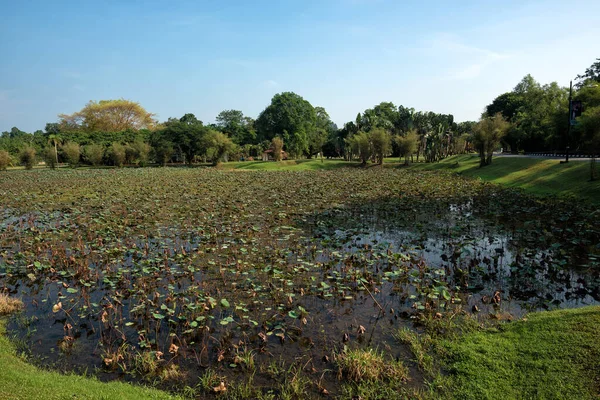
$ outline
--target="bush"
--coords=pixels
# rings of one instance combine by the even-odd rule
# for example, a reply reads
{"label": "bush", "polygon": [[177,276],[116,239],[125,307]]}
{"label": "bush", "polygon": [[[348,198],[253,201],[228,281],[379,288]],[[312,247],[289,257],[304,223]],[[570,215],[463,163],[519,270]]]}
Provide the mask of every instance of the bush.
{"label": "bush", "polygon": [[273,151],[273,157],[274,161],[281,161],[281,156],[283,149],[284,144],[283,140],[279,137],[273,137],[271,147]]}
{"label": "bush", "polygon": [[104,153],[104,147],[99,144],[91,144],[83,147],[83,156],[86,162],[94,166],[97,166],[102,164]]}
{"label": "bush", "polygon": [[147,165],[151,149],[150,145],[140,140],[138,140],[129,146],[135,153],[135,158],[138,165],[143,167]]}
{"label": "bush", "polygon": [[61,149],[64,154],[67,161],[71,167],[75,168],[79,163],[81,152],[80,145],[76,143],[72,142],[68,142],[61,146]]}
{"label": "bush", "polygon": [[153,149],[154,157],[155,161],[162,166],[165,166],[171,158],[174,153],[174,149],[171,143],[166,141],[162,141],[155,145]]}
{"label": "bush", "polygon": [[11,163],[11,158],[8,152],[3,150],[0,150],[0,171],[6,170],[6,169]]}
{"label": "bush", "polygon": [[56,150],[52,147],[48,147],[43,150],[43,151],[42,155],[45,162],[48,167],[52,169],[55,169],[57,165],[57,157]]}
{"label": "bush", "polygon": [[34,148],[30,147],[26,147],[21,150],[21,151],[19,155],[19,160],[21,164],[22,165],[27,169],[32,169],[36,161],[36,151]]}
{"label": "bush", "polygon": [[114,165],[118,167],[122,167],[125,161],[126,157],[126,147],[119,143],[114,142],[111,146],[109,150],[109,152],[110,158],[113,164]]}

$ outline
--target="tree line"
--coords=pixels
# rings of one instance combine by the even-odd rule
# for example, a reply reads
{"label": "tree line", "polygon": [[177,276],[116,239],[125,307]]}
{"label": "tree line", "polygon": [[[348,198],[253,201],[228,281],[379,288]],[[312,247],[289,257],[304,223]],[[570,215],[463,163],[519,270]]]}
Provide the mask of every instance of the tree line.
{"label": "tree line", "polygon": [[205,124],[192,114],[159,122],[138,103],[122,99],[91,101],[78,112],[58,115],[58,121],[46,124],[45,129],[30,133],[24,132],[15,127],[0,135],[0,169],[10,165],[23,164],[29,169],[40,159],[52,168],[61,162],[74,166],[82,164],[121,166],[127,164],[135,165],[208,162],[216,163],[229,160],[248,160],[261,157],[266,150],[273,159],[284,157],[296,158],[316,156],[381,163],[385,157],[402,157],[407,164],[410,160],[436,162],[451,155],[477,150],[481,157],[481,166],[491,163],[492,153],[500,148],[513,152],[561,151],[568,145],[576,152],[594,153],[598,151],[600,109],[600,58],[577,79],[573,99],[584,103],[584,110],[576,125],[569,131],[568,89],[555,83],[542,85],[529,75],[525,76],[512,91],[499,95],[485,109],[479,121],[454,122],[454,115],[422,111],[389,102],[383,102],[358,114],[355,119],[338,128],[323,107],[315,107],[293,91],[276,94],[256,119],[246,116],[240,110],[223,110],[212,124]]}

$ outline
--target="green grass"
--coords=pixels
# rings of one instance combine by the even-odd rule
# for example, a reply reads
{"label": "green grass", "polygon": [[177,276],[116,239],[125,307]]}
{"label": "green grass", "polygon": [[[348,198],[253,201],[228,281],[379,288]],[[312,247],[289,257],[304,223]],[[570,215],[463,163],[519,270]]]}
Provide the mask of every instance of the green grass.
{"label": "green grass", "polygon": [[426,170],[441,170],[452,171],[460,174],[511,187],[518,187],[534,194],[543,195],[575,196],[596,203],[600,202],[600,181],[589,182],[590,168],[589,162],[581,161],[574,161],[567,164],[560,164],[559,160],[508,157],[494,157],[492,164],[483,168],[479,168],[479,157],[475,155],[460,155],[447,158],[440,163],[424,164],[416,164],[411,167]]}
{"label": "green grass", "polygon": [[597,399],[600,394],[600,331],[600,307],[595,306],[577,309],[535,313],[528,316],[528,320],[503,324],[499,328],[470,333],[455,341],[446,341],[443,345],[449,353],[447,368],[450,374],[441,378],[439,384],[446,387],[442,391],[447,393],[449,398],[466,399]]}
{"label": "green grass", "polygon": [[[479,157],[475,155],[460,155],[451,157],[438,163],[424,163],[412,164],[410,168],[431,171],[447,171],[511,187],[517,187],[537,195],[575,196],[596,203],[600,203],[600,181],[589,182],[589,162],[581,161],[573,161],[568,164],[560,164],[558,160],[504,157],[494,157],[492,165],[479,169]],[[249,161],[224,163],[219,166],[223,169],[250,170],[329,170],[347,167],[360,167],[360,162],[348,162],[340,159],[330,160],[310,159],[312,160],[290,160],[278,162]],[[385,167],[405,168],[398,158],[387,158],[385,162]],[[367,167],[378,167],[370,163]]]}
{"label": "green grass", "polygon": [[15,349],[6,336],[5,326],[6,320],[0,320],[0,399],[9,400],[44,399],[44,400],[65,399],[170,399],[176,398],[164,392],[119,382],[103,383],[97,380],[72,374],[64,375],[54,372],[46,371],[29,364],[15,354]]}

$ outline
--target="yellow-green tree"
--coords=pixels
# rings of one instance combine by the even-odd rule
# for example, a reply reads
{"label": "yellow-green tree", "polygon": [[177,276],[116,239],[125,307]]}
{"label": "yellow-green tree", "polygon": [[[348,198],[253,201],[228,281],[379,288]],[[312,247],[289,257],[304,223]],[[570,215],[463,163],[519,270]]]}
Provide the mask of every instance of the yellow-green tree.
{"label": "yellow-green tree", "polygon": [[156,125],[154,118],[154,114],[148,112],[138,103],[123,99],[109,100],[91,101],[86,104],[83,109],[72,114],[59,114],[59,126],[60,132],[71,132],[75,131],[94,132],[118,132],[128,130],[153,129]]}
{"label": "yellow-green tree", "polygon": [[493,151],[498,148],[502,139],[505,135],[510,125],[499,112],[493,116],[485,116],[475,125],[473,139],[475,145],[479,151],[480,157],[480,167],[492,164],[492,159]]}

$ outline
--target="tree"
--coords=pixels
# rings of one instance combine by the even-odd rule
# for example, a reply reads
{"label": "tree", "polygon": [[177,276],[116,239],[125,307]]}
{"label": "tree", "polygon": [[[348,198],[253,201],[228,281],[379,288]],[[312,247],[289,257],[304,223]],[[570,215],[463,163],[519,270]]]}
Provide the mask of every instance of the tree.
{"label": "tree", "polygon": [[33,147],[27,146],[22,149],[19,155],[19,160],[22,165],[27,169],[29,170],[33,168],[36,158],[36,151]]}
{"label": "tree", "polygon": [[207,152],[211,157],[213,161],[213,165],[218,165],[222,161],[224,157],[226,158],[229,153],[235,151],[236,147],[235,143],[231,139],[221,132],[214,130],[209,130],[206,134],[203,139],[203,144],[205,147]]}
{"label": "tree", "polygon": [[372,155],[372,148],[370,139],[368,133],[364,132],[360,132],[353,135],[348,138],[348,143],[351,150],[353,154],[358,155],[361,160],[363,166],[367,164]]}
{"label": "tree", "polygon": [[369,138],[371,142],[372,150],[374,156],[376,161],[381,166],[385,157],[390,154],[391,146],[391,137],[390,133],[386,130],[382,128],[373,128],[369,133]]}
{"label": "tree", "polygon": [[7,168],[11,163],[11,159],[10,155],[7,151],[3,150],[0,150],[0,171],[5,171]]}
{"label": "tree", "polygon": [[255,143],[256,139],[256,132],[254,128],[254,119],[244,116],[242,111],[236,110],[223,110],[216,118],[216,126],[230,137],[235,144],[242,145]]}
{"label": "tree", "polygon": [[179,119],[171,118],[164,124],[164,128],[160,133],[166,140],[170,141],[177,150],[185,156],[185,160],[188,164],[192,164],[196,156],[202,154],[205,149],[202,146],[202,140],[207,131],[202,122],[195,117],[194,114],[188,113]]}
{"label": "tree", "polygon": [[57,164],[56,159],[57,161],[56,150],[52,147],[47,147],[42,150],[42,156],[47,167],[54,169],[56,168]]}
{"label": "tree", "polygon": [[108,153],[112,162],[114,166],[121,167],[123,166],[126,157],[126,153],[125,146],[119,143],[115,142],[110,146]]}
{"label": "tree", "polygon": [[99,144],[91,144],[89,145],[83,146],[82,152],[84,160],[93,166],[97,166],[102,164],[104,153],[104,147]]}
{"label": "tree", "polygon": [[409,157],[416,152],[418,144],[419,138],[417,132],[413,129],[408,132],[405,136],[397,136],[396,141],[400,157],[400,158],[405,157],[405,165],[409,165]]}
{"label": "tree", "polygon": [[579,89],[592,82],[600,83],[600,58],[598,58],[589,68],[588,67],[584,73],[585,74],[577,75],[576,80],[578,81],[575,86],[575,87]]}
{"label": "tree", "polygon": [[480,157],[480,167],[492,164],[493,151],[497,149],[509,126],[509,122],[505,121],[501,114],[498,113],[491,117],[484,116],[474,128],[474,142],[479,151]]}
{"label": "tree", "polygon": [[273,152],[273,157],[274,161],[281,161],[284,144],[283,140],[279,137],[274,137],[271,142],[271,149]]}
{"label": "tree", "polygon": [[133,150],[134,156],[134,160],[139,166],[144,167],[148,164],[149,159],[151,150],[151,146],[143,141],[138,139],[128,146]]}
{"label": "tree", "polygon": [[309,134],[308,143],[308,157],[310,158],[314,155],[323,151],[323,147],[330,137],[337,132],[337,126],[331,120],[326,110],[322,107],[315,107],[315,116],[316,114],[315,126]]}
{"label": "tree", "polygon": [[94,132],[118,132],[128,130],[153,129],[157,123],[154,119],[154,114],[148,112],[138,103],[123,99],[109,100],[91,101],[86,104],[82,110],[72,114],[59,114],[59,128],[60,132],[71,132],[75,131]]}
{"label": "tree", "polygon": [[71,167],[75,168],[79,163],[81,152],[79,144],[72,142],[68,142],[61,146],[61,149],[64,154],[67,161]]}
{"label": "tree", "polygon": [[309,139],[308,134],[314,131],[316,123],[316,115],[315,110],[311,104],[300,96],[292,92],[286,92],[275,95],[272,99],[270,105],[263,110],[256,121],[256,125],[259,141],[270,140],[277,136],[282,136],[285,141],[288,152],[295,156],[299,156],[309,152]]}

